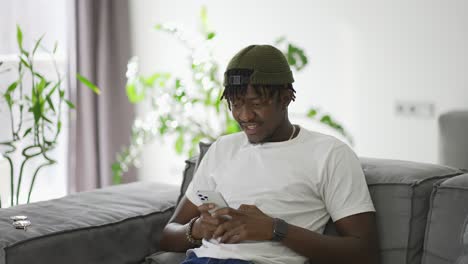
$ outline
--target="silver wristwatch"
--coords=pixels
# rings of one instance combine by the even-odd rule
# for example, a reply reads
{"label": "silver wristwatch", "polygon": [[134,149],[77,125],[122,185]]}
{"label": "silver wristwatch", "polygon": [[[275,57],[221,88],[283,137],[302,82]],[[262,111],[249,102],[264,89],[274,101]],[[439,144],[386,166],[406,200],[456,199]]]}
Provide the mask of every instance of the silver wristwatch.
{"label": "silver wristwatch", "polygon": [[282,241],[286,236],[288,229],[288,224],[283,220],[278,218],[274,218],[273,223],[273,234],[272,241]]}

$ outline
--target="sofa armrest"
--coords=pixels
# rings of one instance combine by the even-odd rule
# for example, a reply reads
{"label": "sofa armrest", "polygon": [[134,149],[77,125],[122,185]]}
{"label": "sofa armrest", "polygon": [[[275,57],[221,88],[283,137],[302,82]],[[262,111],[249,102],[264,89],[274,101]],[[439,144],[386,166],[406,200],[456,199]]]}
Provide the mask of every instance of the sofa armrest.
{"label": "sofa armrest", "polygon": [[[14,207],[0,210],[0,264],[9,263],[21,264],[26,263],[97,263],[101,264],[110,263],[141,263],[146,256],[159,250],[159,242],[162,230],[173,212],[179,190],[178,186],[144,182],[131,183],[93,191],[80,193],[53,200]],[[14,229],[9,218],[14,215],[27,215],[32,224],[26,231]]]}

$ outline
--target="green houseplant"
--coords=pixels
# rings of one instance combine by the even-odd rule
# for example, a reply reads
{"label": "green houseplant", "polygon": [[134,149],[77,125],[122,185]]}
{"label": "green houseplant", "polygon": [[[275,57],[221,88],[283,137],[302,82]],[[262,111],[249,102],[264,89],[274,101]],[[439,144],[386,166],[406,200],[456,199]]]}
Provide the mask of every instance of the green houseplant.
{"label": "green houseplant", "polygon": [[[200,14],[201,30],[200,29],[201,41],[191,40],[181,29],[163,24],[155,25],[156,30],[168,33],[180,41],[189,52],[188,63],[191,74],[191,79],[185,79],[166,72],[157,72],[148,76],[143,76],[138,73],[138,58],[133,58],[128,62],[127,81],[127,94],[130,102],[137,104],[144,104],[150,109],[142,118],[138,118],[134,121],[131,132],[131,143],[118,153],[116,162],[112,166],[114,183],[120,183],[122,176],[130,166],[137,164],[139,155],[146,144],[159,137],[175,137],[174,148],[178,154],[193,155],[200,140],[212,141],[224,134],[234,133],[240,131],[237,122],[233,120],[225,103],[219,100],[223,90],[219,64],[213,56],[212,41],[216,36],[215,32],[211,30],[208,24],[206,8],[202,7]],[[282,50],[293,70],[300,71],[308,65],[308,59],[303,49],[287,41],[286,37],[280,37],[273,43]],[[348,132],[328,114],[321,111],[316,107],[311,107],[304,115],[313,120],[323,123],[338,132],[352,144],[352,139]],[[201,118],[195,113],[203,113]]]}
{"label": "green houseplant", "polygon": [[[30,50],[23,46],[23,33],[19,25],[17,27],[16,33],[19,52],[17,71],[17,78],[4,91],[0,89],[0,94],[5,103],[10,119],[11,140],[0,142],[4,158],[8,161],[10,172],[10,206],[18,205],[24,180],[25,168],[33,159],[41,159],[40,163],[33,170],[32,180],[29,184],[27,200],[29,204],[38,172],[43,168],[58,163],[50,156],[50,152],[57,146],[57,141],[62,129],[62,113],[64,107],[75,108],[74,104],[66,98],[66,92],[63,86],[64,78],[59,72],[54,55],[57,50],[57,42],[52,51],[40,45],[44,35],[34,43],[34,47]],[[41,74],[35,67],[35,55],[40,47],[52,57],[56,78],[50,79]],[[77,74],[77,79],[98,94],[100,93],[99,89],[83,76]],[[12,157],[18,150],[21,154],[21,158],[16,160]],[[12,69],[0,70],[4,73]],[[1,196],[0,198],[0,208],[2,207]]]}

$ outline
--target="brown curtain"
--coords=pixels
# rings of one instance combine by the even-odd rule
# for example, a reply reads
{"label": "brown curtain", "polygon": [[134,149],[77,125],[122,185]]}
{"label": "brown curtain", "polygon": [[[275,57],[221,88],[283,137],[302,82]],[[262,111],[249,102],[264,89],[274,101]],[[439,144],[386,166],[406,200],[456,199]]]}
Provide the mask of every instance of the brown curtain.
{"label": "brown curtain", "polygon": [[[74,0],[70,10],[71,26],[74,29],[70,37],[71,41],[70,46],[72,57],[70,83],[72,99],[76,102],[76,111],[72,111],[72,115],[70,119],[69,174],[69,189],[70,193],[103,187],[112,184],[112,174],[111,165],[115,158],[115,154],[120,150],[122,145],[128,144],[129,140],[131,123],[134,115],[134,109],[126,98],[125,89],[126,77],[125,79],[126,63],[130,56],[129,23],[128,0]],[[86,87],[76,81],[75,71],[86,77],[101,89],[101,95],[96,95]],[[125,174],[124,182],[135,181],[135,172]]]}

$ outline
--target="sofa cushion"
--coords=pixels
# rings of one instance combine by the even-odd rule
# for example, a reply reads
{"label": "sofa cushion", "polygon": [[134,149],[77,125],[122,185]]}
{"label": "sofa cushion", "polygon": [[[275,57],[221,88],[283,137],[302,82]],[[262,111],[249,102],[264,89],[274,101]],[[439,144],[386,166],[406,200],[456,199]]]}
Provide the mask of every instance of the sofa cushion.
{"label": "sofa cushion", "polygon": [[462,250],[462,246],[460,242],[460,238],[464,233],[464,223],[468,216],[468,174],[463,174],[437,183],[434,187],[431,198],[431,205],[428,217],[423,257],[423,264],[448,264],[454,263]]}
{"label": "sofa cushion", "polygon": [[[58,199],[13,207],[0,210],[0,264],[47,263],[51,264],[60,263],[97,263],[95,264],[141,263],[149,254],[158,250],[162,230],[172,214],[179,188],[169,185],[145,182],[138,183],[126,184],[72,195]],[[28,216],[32,224],[26,231],[14,229],[9,218],[14,215],[24,215]]]}
{"label": "sofa cushion", "polygon": [[468,216],[465,221],[464,227],[464,231],[461,237],[462,245],[462,251],[461,255],[458,259],[456,264],[468,264]]}

